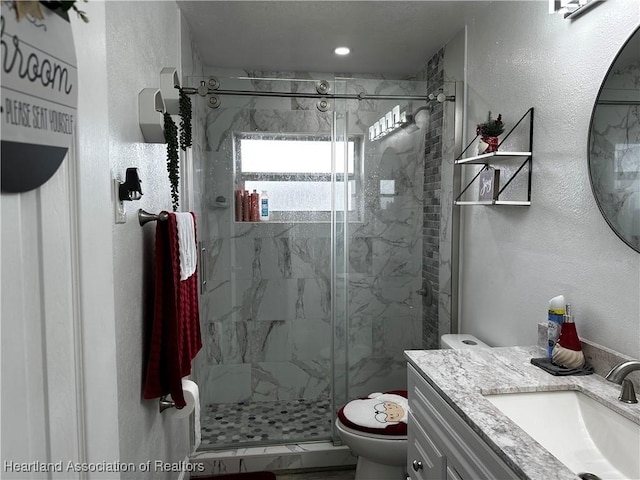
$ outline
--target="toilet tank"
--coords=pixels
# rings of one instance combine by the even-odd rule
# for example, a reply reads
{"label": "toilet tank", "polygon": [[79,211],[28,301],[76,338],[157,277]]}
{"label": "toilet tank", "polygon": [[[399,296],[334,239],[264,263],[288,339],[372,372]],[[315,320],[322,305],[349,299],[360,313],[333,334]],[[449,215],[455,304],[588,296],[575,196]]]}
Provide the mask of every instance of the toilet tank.
{"label": "toilet tank", "polygon": [[446,334],[441,336],[441,348],[446,349],[452,349],[489,348],[491,347],[470,334]]}

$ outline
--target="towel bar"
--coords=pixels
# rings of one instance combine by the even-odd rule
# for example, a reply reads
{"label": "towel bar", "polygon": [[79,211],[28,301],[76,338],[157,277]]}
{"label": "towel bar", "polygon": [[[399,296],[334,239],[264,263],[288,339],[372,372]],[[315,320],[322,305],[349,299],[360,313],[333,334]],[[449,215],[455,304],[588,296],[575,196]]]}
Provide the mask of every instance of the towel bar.
{"label": "towel bar", "polygon": [[138,213],[139,224],[142,226],[149,222],[154,221],[164,221],[168,220],[169,216],[168,212],[162,212],[158,214],[152,214],[143,210],[139,208]]}

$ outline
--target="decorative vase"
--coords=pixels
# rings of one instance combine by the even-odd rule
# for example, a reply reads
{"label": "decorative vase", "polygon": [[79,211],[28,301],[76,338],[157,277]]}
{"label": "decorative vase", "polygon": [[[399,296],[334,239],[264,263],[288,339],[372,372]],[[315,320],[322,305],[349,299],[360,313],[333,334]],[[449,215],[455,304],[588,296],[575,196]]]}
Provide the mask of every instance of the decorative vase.
{"label": "decorative vase", "polygon": [[498,137],[481,137],[478,146],[478,154],[482,155],[483,154],[490,153],[498,151],[498,146],[499,142]]}

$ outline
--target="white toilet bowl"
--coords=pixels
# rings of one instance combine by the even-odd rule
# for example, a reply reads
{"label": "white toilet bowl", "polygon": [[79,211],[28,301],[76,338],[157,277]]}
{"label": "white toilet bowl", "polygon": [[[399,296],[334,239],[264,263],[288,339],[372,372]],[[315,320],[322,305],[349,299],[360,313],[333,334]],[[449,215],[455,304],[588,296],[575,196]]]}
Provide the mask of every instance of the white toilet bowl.
{"label": "white toilet bowl", "polygon": [[358,458],[355,480],[406,480],[407,447],[407,435],[381,435],[355,430],[344,425],[340,420],[336,418],[336,426],[341,438]]}
{"label": "white toilet bowl", "polygon": [[[355,480],[406,480],[406,473],[408,444],[406,435],[382,435],[356,430],[345,425],[337,417],[336,426],[340,437],[358,458]],[[491,347],[471,335],[461,334],[448,334],[441,337],[441,347],[447,349],[489,348]]]}

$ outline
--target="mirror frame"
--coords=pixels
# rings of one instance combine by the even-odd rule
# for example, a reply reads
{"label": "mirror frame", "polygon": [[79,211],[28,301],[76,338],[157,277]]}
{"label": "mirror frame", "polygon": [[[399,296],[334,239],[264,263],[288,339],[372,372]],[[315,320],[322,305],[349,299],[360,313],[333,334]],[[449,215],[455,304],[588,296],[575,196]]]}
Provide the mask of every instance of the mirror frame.
{"label": "mirror frame", "polygon": [[587,148],[587,164],[590,184],[595,201],[603,217],[613,232],[626,244],[635,251],[640,253],[640,246],[633,243],[624,236],[612,223],[601,203],[596,191],[594,182],[591,158],[593,125],[598,101],[613,69],[622,53],[629,45],[635,35],[640,35],[640,27],[637,27],[626,40],[617,53],[610,65],[603,79],[594,102],[589,124]]}

